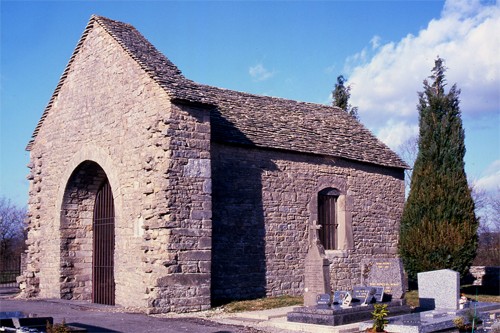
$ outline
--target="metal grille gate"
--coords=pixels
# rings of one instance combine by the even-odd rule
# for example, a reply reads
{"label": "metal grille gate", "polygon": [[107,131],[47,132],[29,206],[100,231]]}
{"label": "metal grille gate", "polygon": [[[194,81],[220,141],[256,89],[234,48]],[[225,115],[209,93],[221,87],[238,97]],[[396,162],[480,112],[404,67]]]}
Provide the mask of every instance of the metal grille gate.
{"label": "metal grille gate", "polygon": [[93,217],[93,258],[92,301],[95,303],[114,305],[115,300],[114,263],[114,246],[115,240],[114,229],[114,206],[112,192],[108,180],[106,180],[97,193]]}

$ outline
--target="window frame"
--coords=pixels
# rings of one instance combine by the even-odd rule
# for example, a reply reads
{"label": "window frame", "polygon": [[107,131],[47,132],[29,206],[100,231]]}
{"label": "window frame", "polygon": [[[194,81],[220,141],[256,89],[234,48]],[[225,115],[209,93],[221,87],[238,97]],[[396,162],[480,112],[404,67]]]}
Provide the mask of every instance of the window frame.
{"label": "window frame", "polygon": [[340,196],[340,191],[334,188],[327,188],[318,192],[318,223],[321,227],[319,231],[319,239],[325,250],[338,250],[338,228],[339,224],[338,213],[338,200]]}

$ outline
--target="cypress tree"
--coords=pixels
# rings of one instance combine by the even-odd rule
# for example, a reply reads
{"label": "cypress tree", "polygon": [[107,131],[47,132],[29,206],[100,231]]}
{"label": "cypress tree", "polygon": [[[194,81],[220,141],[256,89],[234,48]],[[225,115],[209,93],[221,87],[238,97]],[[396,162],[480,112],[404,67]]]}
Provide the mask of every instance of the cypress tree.
{"label": "cypress tree", "polygon": [[347,79],[345,79],[343,75],[337,76],[337,82],[332,93],[332,105],[340,108],[352,116],[359,121],[358,107],[353,107],[350,103],[349,105],[349,100],[351,95],[350,90],[351,92],[351,85],[346,86]]}
{"label": "cypress tree", "polygon": [[405,205],[401,221],[399,252],[410,279],[415,279],[418,272],[448,268],[464,274],[475,257],[477,245],[477,231],[478,223],[474,211],[474,205],[464,168],[465,144],[459,102],[460,90],[454,85],[446,92],[445,66],[442,59],[438,57],[429,80],[424,80],[424,91],[419,93],[419,149],[412,176],[410,193]]}

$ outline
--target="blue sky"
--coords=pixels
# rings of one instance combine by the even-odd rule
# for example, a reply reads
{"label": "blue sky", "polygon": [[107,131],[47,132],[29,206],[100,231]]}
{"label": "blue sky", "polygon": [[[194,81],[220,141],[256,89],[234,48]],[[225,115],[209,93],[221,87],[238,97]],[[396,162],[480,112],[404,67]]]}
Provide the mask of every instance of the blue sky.
{"label": "blue sky", "polygon": [[324,104],[330,103],[330,94],[338,75],[344,74],[352,85],[351,104],[359,106],[361,121],[376,135],[395,150],[407,139],[418,132],[417,91],[422,91],[422,81],[428,76],[438,54],[446,60],[448,83],[455,83],[462,89],[461,106],[466,134],[466,169],[469,179],[487,191],[500,187],[500,44],[500,5],[494,1],[247,1],[17,1],[2,1],[0,5],[1,21],[1,110],[0,193],[22,206],[27,203],[28,185],[26,178],[29,155],[24,149],[91,15],[96,14],[132,24],[179,68],[185,76],[198,82],[230,89]]}

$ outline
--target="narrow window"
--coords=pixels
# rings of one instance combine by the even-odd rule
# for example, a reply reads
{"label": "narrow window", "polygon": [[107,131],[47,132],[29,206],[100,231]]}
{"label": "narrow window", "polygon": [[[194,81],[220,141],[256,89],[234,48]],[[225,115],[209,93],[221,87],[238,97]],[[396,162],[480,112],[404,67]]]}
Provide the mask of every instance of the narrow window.
{"label": "narrow window", "polygon": [[337,203],[340,193],[338,190],[332,188],[328,188],[318,192],[318,223],[321,227],[319,231],[319,238],[325,250],[332,250],[337,249],[338,243],[338,234],[337,236],[338,220]]}

